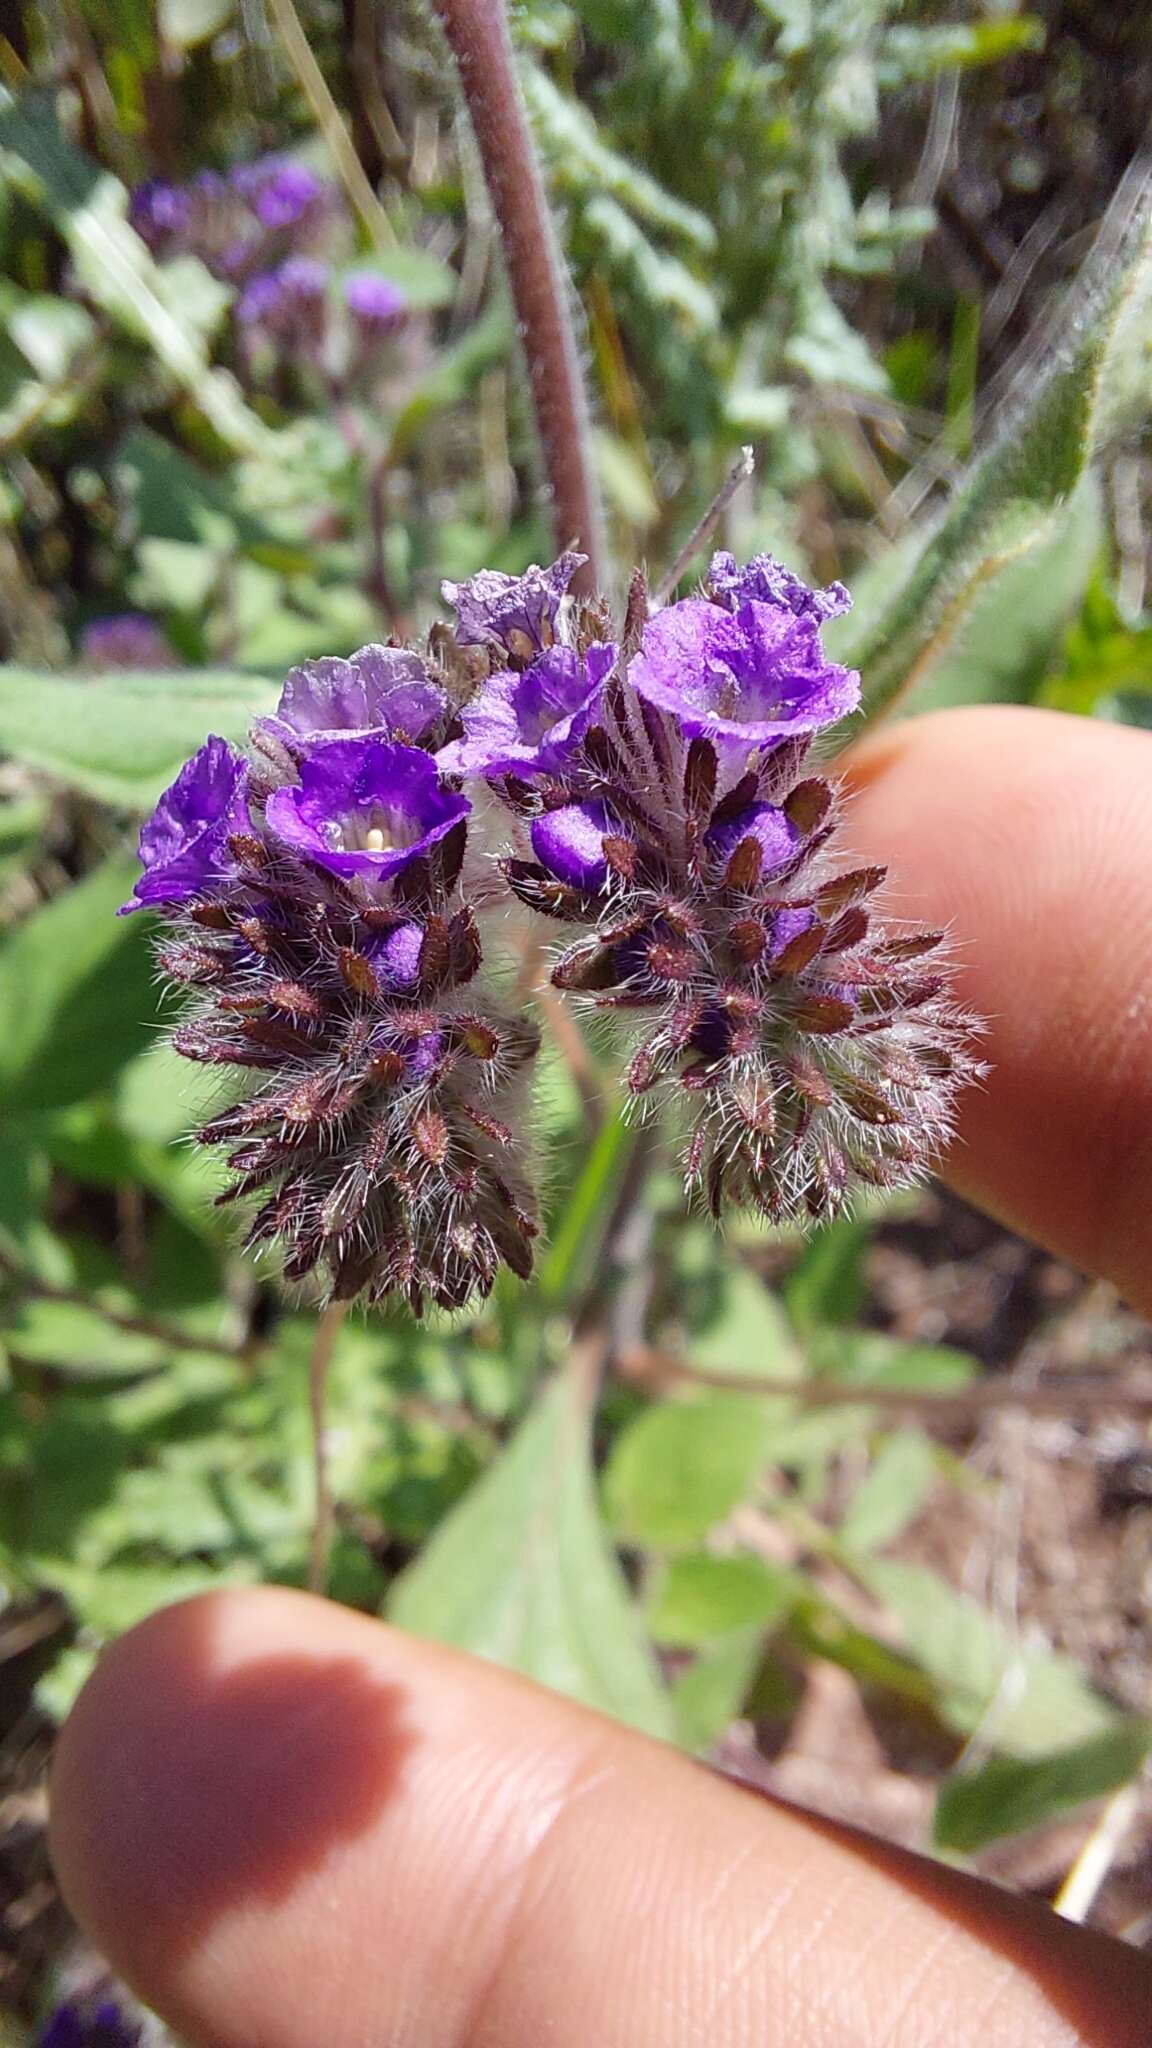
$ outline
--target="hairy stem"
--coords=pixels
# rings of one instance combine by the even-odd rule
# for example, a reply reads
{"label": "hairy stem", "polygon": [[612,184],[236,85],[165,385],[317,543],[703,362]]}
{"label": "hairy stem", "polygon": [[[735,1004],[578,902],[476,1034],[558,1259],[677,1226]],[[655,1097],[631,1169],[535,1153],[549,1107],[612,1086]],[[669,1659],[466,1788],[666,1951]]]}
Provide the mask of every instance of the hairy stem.
{"label": "hairy stem", "polygon": [[345,1300],[329,1302],[318,1319],[309,1365],[309,1402],[312,1436],[314,1503],[307,1584],[310,1591],[321,1594],[326,1591],[335,1520],[335,1513],[328,1462],[328,1440],[326,1416],[328,1378],[333,1355],[349,1306]]}
{"label": "hairy stem", "polygon": [[551,504],[554,538],[558,549],[577,543],[590,559],[572,587],[588,591],[607,582],[601,510],[591,464],[589,417],[562,263],[515,70],[503,0],[433,0],[456,59],[500,233],[528,369]]}

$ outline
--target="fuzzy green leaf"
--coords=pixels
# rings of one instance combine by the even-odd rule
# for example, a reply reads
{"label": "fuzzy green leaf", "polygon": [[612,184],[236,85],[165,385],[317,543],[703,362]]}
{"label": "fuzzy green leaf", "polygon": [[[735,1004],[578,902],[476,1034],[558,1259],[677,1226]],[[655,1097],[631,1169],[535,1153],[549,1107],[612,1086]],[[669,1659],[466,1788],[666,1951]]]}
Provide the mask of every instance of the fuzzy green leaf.
{"label": "fuzzy green leaf", "polygon": [[402,1627],[502,1663],[591,1706],[660,1736],[670,1733],[671,1715],[598,1515],[590,1459],[588,1418],[573,1387],[563,1379],[547,1388],[505,1451],[437,1531],[418,1560],[398,1581],[390,1602],[390,1617]]}
{"label": "fuzzy green leaf", "polygon": [[143,1050],[155,1028],[157,1003],[148,938],[143,919],[117,920],[115,911],[128,895],[136,871],[134,863],[111,859],[20,924],[0,947],[0,1099],[9,1113],[58,1108],[106,1085],[132,1057]]}
{"label": "fuzzy green leaf", "polygon": [[272,690],[262,677],[239,672],[199,670],[182,674],[137,672],[120,676],[78,677],[0,666],[0,750],[74,788],[127,810],[147,812],[186,760],[212,732],[239,744],[253,716],[272,708]]}
{"label": "fuzzy green leaf", "polygon": [[1152,301],[1152,216],[1145,207],[1118,258],[1103,275],[1089,282],[1067,339],[1049,352],[1049,363],[989,449],[962,482],[889,605],[861,640],[846,632],[836,643],[864,673],[866,716],[876,719],[932,670],[952,643],[979,595],[1001,571],[1053,538],[1067,517],[1070,501],[1094,456],[1146,395],[1147,320]]}

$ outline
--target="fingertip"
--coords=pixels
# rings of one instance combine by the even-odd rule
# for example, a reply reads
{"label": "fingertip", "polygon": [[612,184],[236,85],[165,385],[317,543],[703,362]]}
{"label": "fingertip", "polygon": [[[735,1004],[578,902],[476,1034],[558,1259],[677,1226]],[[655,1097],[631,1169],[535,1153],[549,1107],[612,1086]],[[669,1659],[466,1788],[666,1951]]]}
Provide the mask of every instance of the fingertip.
{"label": "fingertip", "polygon": [[906,721],[865,740],[843,763],[850,795],[845,832],[856,853],[889,866],[887,907],[904,916],[948,928],[954,939],[957,986],[962,999],[988,1023],[986,1083],[962,1096],[957,1141],[942,1170],[961,1192],[1072,1261],[1115,1280],[1137,1308],[1152,1306],[1152,1233],[1144,1193],[1152,1163],[1152,870],[1152,736],[1029,707],[968,707]]}

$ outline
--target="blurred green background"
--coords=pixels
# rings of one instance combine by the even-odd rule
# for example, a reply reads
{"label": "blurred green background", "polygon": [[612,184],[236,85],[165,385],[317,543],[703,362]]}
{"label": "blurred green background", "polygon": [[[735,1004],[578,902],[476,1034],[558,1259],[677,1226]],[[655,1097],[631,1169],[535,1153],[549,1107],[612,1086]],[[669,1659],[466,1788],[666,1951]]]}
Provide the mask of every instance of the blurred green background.
{"label": "blurred green background", "polygon": [[[209,1163],[187,1149],[197,1081],[165,1048],[144,920],[118,923],[139,818],[208,729],[238,738],[293,661],[428,626],[442,579],[549,558],[547,518],[497,240],[448,55],[427,10],[342,0],[24,0],[0,35],[0,2005],[19,2042],[67,1931],[43,1858],[42,1774],[53,1730],[103,1641],[169,1599],[221,1582],[304,1579],[312,1514],[308,1305],[230,1249]],[[624,1135],[602,1051],[550,996],[537,1127],[551,1220],[538,1279],[451,1323],[353,1319],[339,1340],[330,1392],[335,1596],[486,1654],[826,1808],[1053,1896],[1110,1796],[1138,1779],[1150,1740],[1147,1417],[1152,1339],[1113,1297],[933,1190],[863,1211],[808,1240],[737,1226],[722,1240],[685,1211],[673,1174]],[[524,87],[569,264],[615,560],[665,565],[747,442],[758,466],[727,512],[722,539],[856,591],[835,650],[863,667],[867,715],[984,700],[1034,702],[1137,726],[1152,724],[1148,154],[1152,61],[1143,9],[1091,0],[900,6],[889,0],[526,0],[512,20]],[[226,262],[136,234],[130,193],[252,163],[275,152],[326,181],[316,238],[328,354],[253,331]],[[1101,1922],[1142,1939],[1152,1907],[1149,1817],[1137,1814]],[[360,360],[342,293],[350,271],[394,280],[408,314]],[[1001,1409],[978,1390],[1036,1372],[1077,1381],[1066,1415]]]}

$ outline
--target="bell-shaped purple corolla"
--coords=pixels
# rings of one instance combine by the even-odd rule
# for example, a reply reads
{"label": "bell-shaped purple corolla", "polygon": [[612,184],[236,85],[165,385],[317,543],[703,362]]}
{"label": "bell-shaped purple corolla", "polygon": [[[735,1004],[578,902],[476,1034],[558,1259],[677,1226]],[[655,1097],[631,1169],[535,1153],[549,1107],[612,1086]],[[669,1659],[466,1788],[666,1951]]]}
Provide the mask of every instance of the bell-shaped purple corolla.
{"label": "bell-shaped purple corolla", "polygon": [[583,658],[571,648],[556,646],[543,653],[523,673],[505,669],[492,677],[462,710],[463,736],[442,749],[437,759],[444,772],[467,776],[497,776],[513,774],[523,778],[562,770],[594,722],[603,686],[615,660],[615,646],[596,642]]}
{"label": "bell-shaped purple corolla", "polygon": [[799,833],[784,812],[766,801],[753,804],[729,821],[708,831],[704,838],[708,849],[720,862],[726,862],[742,842],[750,838],[759,846],[761,859],[760,874],[769,874],[789,862],[799,839]]}
{"label": "bell-shaped purple corolla", "polygon": [[277,789],[267,800],[266,816],[269,832],[304,859],[337,876],[372,883],[386,880],[432,849],[472,808],[466,797],[443,786],[431,757],[418,749],[373,737],[332,739],[308,751],[301,762],[299,783]]}
{"label": "bell-shaped purple corolla", "polygon": [[275,713],[256,722],[258,727],[283,743],[295,755],[333,738],[371,735],[413,743],[421,742],[443,719],[449,706],[445,692],[432,680],[419,656],[411,650],[372,644],[346,658],[323,657],[302,663],[287,675]]}
{"label": "bell-shaped purple corolla", "polygon": [[533,564],[520,577],[486,569],[461,583],[446,581],[441,585],[443,598],[457,612],[456,640],[463,645],[502,645],[515,659],[524,660],[553,645],[557,615],[573,576],[588,558],[576,551],[568,550],[546,569]]}
{"label": "bell-shaped purple corolla", "polygon": [[604,848],[604,838],[620,834],[620,826],[604,803],[596,801],[583,804],[567,805],[545,813],[534,821],[531,827],[531,842],[537,861],[563,883],[585,890],[599,890],[608,881],[609,867]]}
{"label": "bell-shaped purple corolla", "polygon": [[733,614],[704,600],[689,599],[666,608],[649,621],[629,675],[638,694],[676,719],[686,738],[702,736],[748,751],[827,727],[855,709],[859,701],[859,677],[855,672],[829,661],[824,655],[815,618],[756,601],[743,602]]}
{"label": "bell-shaped purple corolla", "polygon": [[140,831],[139,856],[143,871],[120,914],[159,904],[180,904],[202,895],[234,868],[227,844],[232,834],[251,830],[245,799],[247,763],[224,739],[212,735],[182,769]]}
{"label": "bell-shaped purple corolla", "polygon": [[750,600],[770,604],[796,615],[812,617],[820,624],[845,613],[851,608],[852,598],[843,583],[835,582],[824,588],[812,588],[770,553],[761,553],[741,568],[729,551],[717,551],[712,557],[707,582],[714,598],[731,612]]}

